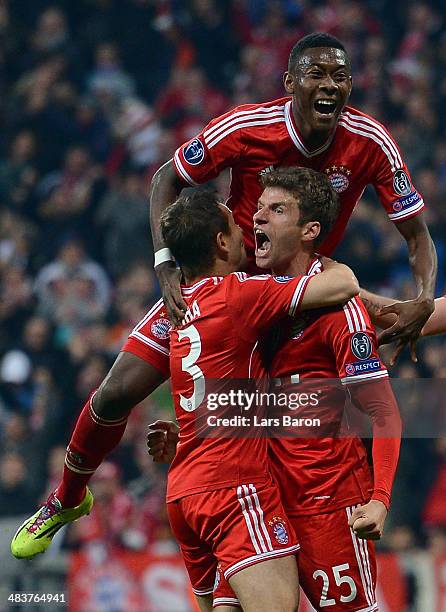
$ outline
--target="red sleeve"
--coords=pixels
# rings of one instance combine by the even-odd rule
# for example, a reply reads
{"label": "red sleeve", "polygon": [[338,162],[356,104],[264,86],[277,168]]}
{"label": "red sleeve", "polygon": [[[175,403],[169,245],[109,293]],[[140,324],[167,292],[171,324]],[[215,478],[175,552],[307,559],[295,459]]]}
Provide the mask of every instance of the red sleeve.
{"label": "red sleeve", "polygon": [[325,341],[334,352],[338,373],[344,385],[348,385],[350,394],[355,405],[371,417],[373,428],[373,446],[374,490],[372,498],[379,500],[389,507],[391,491],[398,461],[401,433],[401,424],[398,407],[388,379],[388,374],[378,355],[376,335],[364,305],[359,298],[353,298],[341,309],[325,317],[323,326]]}
{"label": "red sleeve", "polygon": [[389,380],[382,380],[378,381],[370,381],[364,384],[350,387],[350,393],[353,403],[370,416],[373,426],[373,444],[372,448],[374,481],[374,487],[372,498],[383,502],[388,510],[389,508],[392,488],[398,462],[401,437],[401,420],[397,403]]}
{"label": "red sleeve", "polygon": [[241,155],[242,149],[240,141],[240,123],[233,118],[237,116],[237,108],[213,120],[196,136],[178,148],[175,153],[173,159],[175,168],[179,178],[193,186],[206,182],[218,176],[223,169],[234,166]]}
{"label": "red sleeve", "polygon": [[355,384],[369,380],[388,377],[388,373],[378,354],[376,334],[366,309],[362,301],[356,297],[351,300],[337,311],[332,311],[323,318],[323,328],[322,332],[325,342],[334,352],[339,377],[344,385]]}
{"label": "red sleeve", "polygon": [[236,272],[230,275],[226,291],[226,299],[236,326],[243,338],[249,341],[254,340],[274,323],[287,315],[295,316],[299,309],[308,283],[312,276],[300,276],[296,277],[284,276],[259,275],[250,277],[243,273]]}
{"label": "red sleeve", "polygon": [[376,147],[376,160],[373,165],[373,175],[371,180],[382,204],[392,222],[399,222],[421,213],[424,208],[423,198],[413,185],[409,171],[403,159],[398,146],[389,133],[381,124],[374,122],[374,130],[377,130],[381,145]]}
{"label": "red sleeve", "polygon": [[148,312],[135,327],[130,334],[126,342],[123,346],[121,350],[125,352],[129,352],[142,359],[157,369],[167,378],[170,376],[169,353],[170,355],[170,332],[171,326],[164,308],[163,300],[159,300]]}

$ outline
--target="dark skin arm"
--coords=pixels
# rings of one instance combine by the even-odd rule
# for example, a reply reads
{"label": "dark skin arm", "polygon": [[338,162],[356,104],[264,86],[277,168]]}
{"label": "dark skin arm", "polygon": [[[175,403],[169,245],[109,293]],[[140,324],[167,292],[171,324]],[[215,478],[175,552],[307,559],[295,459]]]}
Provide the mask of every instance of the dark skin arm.
{"label": "dark skin arm", "polygon": [[435,248],[428,229],[425,222],[423,214],[417,216],[397,224],[397,228],[406,241],[409,252],[409,260],[414,278],[418,295],[415,299],[390,305],[381,310],[383,315],[392,313],[398,316],[395,323],[379,335],[379,345],[397,341],[397,357],[408,342],[413,349],[423,327],[434,310],[434,296],[437,267],[437,258]]}
{"label": "dark skin arm", "polygon": [[[161,215],[166,208],[176,200],[185,184],[180,181],[174,167],[172,159],[159,169],[152,178],[150,194],[150,221],[153,243],[155,252],[166,247],[161,233],[159,221]],[[155,268],[163,296],[164,303],[173,326],[179,326],[187,306],[181,296],[180,287],[180,281],[181,275],[174,261],[166,261]]]}

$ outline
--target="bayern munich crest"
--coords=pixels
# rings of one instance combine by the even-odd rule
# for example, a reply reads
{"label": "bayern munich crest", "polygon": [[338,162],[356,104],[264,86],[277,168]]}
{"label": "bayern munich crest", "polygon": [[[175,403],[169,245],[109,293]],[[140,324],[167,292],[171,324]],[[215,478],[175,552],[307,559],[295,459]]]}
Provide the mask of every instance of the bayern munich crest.
{"label": "bayern munich crest", "polygon": [[327,175],[332,185],[332,186],[337,193],[342,193],[348,188],[349,184],[349,176],[351,175],[351,171],[344,166],[338,166],[334,165],[324,170]]}
{"label": "bayern munich crest", "polygon": [[284,545],[288,544],[289,538],[285,522],[282,518],[278,516],[274,516],[268,523],[272,528],[273,533],[275,538],[279,544]]}
{"label": "bayern munich crest", "polygon": [[154,321],[151,326],[151,331],[154,336],[160,339],[168,339],[171,328],[171,325],[169,320],[165,318],[161,318]]}

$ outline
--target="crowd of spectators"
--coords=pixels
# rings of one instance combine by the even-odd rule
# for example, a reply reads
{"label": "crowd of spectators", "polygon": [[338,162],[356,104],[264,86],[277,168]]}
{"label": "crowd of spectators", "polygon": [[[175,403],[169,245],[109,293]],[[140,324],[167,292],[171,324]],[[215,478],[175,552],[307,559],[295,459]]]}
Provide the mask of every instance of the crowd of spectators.
{"label": "crowd of spectators", "polygon": [[[100,383],[130,330],[160,293],[153,273],[147,204],[148,183],[155,170],[172,155],[175,148],[215,116],[240,103],[259,102],[283,96],[281,80],[291,46],[301,36],[317,29],[333,33],[345,43],[353,59],[354,89],[351,102],[386,124],[399,142],[415,181],[427,204],[427,217],[439,256],[438,296],[445,291],[446,198],[446,12],[436,2],[395,0],[390,14],[383,0],[76,0],[0,0],[0,267],[0,516],[29,513],[59,479],[66,443],[75,419],[90,391]],[[145,424],[154,418],[172,414],[166,388],[134,410],[121,446],[98,471],[93,483],[97,502],[93,513],[69,532],[67,547],[106,537],[124,548],[139,549],[169,539],[163,500],[164,471],[149,460],[145,450]],[[421,544],[446,551],[446,440],[413,439],[404,443],[388,544],[396,549]],[[398,297],[411,297],[413,289],[405,246],[371,191],[365,191],[337,256],[353,266],[363,286]],[[403,378],[446,378],[445,339],[422,340],[416,366],[404,356],[392,373]],[[227,175],[215,182],[222,194],[227,190]]]}

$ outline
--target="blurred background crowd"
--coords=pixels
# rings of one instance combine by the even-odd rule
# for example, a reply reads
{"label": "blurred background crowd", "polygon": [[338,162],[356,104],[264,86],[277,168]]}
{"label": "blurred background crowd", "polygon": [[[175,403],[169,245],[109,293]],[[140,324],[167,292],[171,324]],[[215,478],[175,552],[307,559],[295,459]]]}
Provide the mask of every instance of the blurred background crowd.
{"label": "blurred background crowd", "polygon": [[[210,119],[236,105],[274,99],[283,95],[281,80],[291,46],[301,36],[316,30],[328,31],[343,40],[353,60],[354,87],[351,102],[387,125],[402,149],[415,184],[425,197],[429,225],[440,257],[437,295],[445,294],[446,222],[446,8],[439,2],[395,0],[389,12],[386,0],[57,0],[0,0],[0,419],[0,517],[29,514],[59,479],[66,441],[88,393],[100,383],[132,328],[159,294],[152,267],[147,195],[150,177],[181,143],[197,133]],[[126,549],[141,550],[148,546],[172,546],[163,504],[164,471],[150,462],[145,451],[145,423],[171,414],[167,388],[134,410],[123,443],[98,472],[93,484],[97,502],[93,514],[68,532],[63,545],[74,549],[101,538]],[[405,441],[386,546],[399,551],[419,547],[446,552],[446,440],[421,439]],[[337,257],[350,264],[365,287],[402,298],[412,296],[413,287],[405,246],[371,191],[365,191]],[[404,378],[446,378],[445,338],[420,341],[418,365],[403,357],[392,374]],[[227,175],[216,182],[218,191],[227,192]]]}

